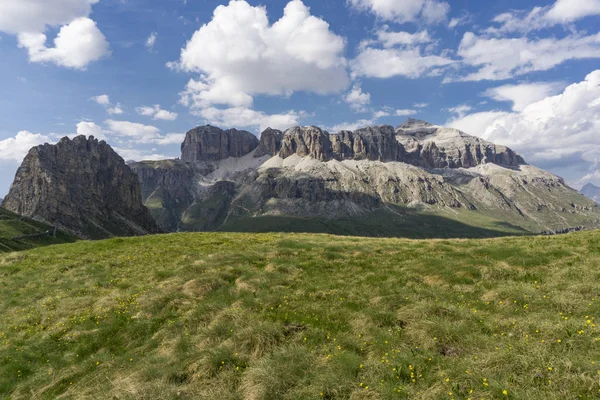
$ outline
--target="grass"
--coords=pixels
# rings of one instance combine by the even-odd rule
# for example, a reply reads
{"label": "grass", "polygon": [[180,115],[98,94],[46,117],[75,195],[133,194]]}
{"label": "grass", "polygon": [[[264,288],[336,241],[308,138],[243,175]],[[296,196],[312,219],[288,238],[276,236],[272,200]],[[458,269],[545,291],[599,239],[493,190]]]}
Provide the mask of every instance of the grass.
{"label": "grass", "polygon": [[0,207],[0,253],[24,250],[36,247],[63,243],[74,242],[76,238],[62,232],[57,232],[57,237],[26,238],[17,240],[12,239],[24,235],[35,234],[53,230],[53,228],[45,224],[20,216]]}
{"label": "grass", "polygon": [[66,244],[0,255],[0,399],[246,399],[250,400],[355,399],[597,399],[600,393],[600,330],[597,325],[600,308],[600,231],[553,237],[522,237],[470,240],[432,240],[376,239],[307,234],[188,233]]}
{"label": "grass", "polygon": [[217,230],[227,232],[284,232],[307,233],[324,233],[336,235],[382,237],[400,237],[417,239],[440,238],[487,238],[516,235],[531,235],[532,233],[522,228],[487,216],[481,213],[464,210],[453,213],[443,213],[421,212],[405,207],[391,205],[363,215],[334,220],[330,219],[307,217],[275,216],[263,216],[253,217],[247,216],[235,218],[231,217],[221,226]]}

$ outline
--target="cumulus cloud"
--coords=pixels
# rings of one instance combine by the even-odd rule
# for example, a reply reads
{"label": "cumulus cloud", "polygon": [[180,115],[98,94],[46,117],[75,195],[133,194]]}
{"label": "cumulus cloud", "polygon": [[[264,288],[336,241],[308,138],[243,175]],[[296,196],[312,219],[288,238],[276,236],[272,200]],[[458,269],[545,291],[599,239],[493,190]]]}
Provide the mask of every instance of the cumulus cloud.
{"label": "cumulus cloud", "polygon": [[[88,19],[92,6],[100,0],[3,0],[0,4],[0,31],[17,36],[18,46],[27,49],[30,61],[38,63],[53,63],[59,66],[76,69],[85,69],[89,64],[110,54],[108,42],[93,20]],[[48,47],[46,43],[48,38],[44,33],[49,27],[61,27],[55,39],[53,47]]]}
{"label": "cumulus cloud", "polygon": [[553,5],[542,7],[535,7],[529,11],[522,10],[503,13],[496,16],[493,21],[501,26],[488,28],[487,32],[494,34],[502,34],[516,32],[521,32],[525,33],[550,27],[561,24],[568,24],[589,16],[600,15],[600,0],[557,0]]}
{"label": "cumulus cloud", "polygon": [[474,67],[476,71],[457,79],[446,79],[447,82],[452,80],[467,81],[494,80],[503,80],[535,71],[546,71],[568,60],[600,58],[600,33],[587,36],[570,35],[560,39],[553,38],[531,39],[525,37],[517,38],[495,38],[480,36],[468,31],[463,37],[457,53],[467,67]]}
{"label": "cumulus cloud", "polygon": [[18,34],[18,46],[28,50],[29,58],[31,62],[42,63],[50,62],[60,66],[76,69],[85,69],[90,63],[98,60],[110,54],[109,45],[104,36],[97,27],[95,22],[90,19],[85,17],[81,17],[71,22],[70,24],[62,26],[57,36],[54,40],[54,47],[47,47],[46,42],[47,38],[45,34],[24,32]]}
{"label": "cumulus cloud", "polygon": [[551,82],[539,82],[535,83],[525,83],[510,85],[505,85],[487,89],[482,95],[501,102],[506,101],[513,103],[513,111],[523,111],[529,105],[559,92],[565,85],[561,83]]}
{"label": "cumulus cloud", "polygon": [[214,11],[212,20],[196,31],[181,52],[180,60],[175,63],[168,63],[170,67],[188,72],[199,73],[199,79],[190,80],[181,96],[181,103],[196,110],[224,105],[238,109],[242,107],[249,109],[255,95],[290,95],[297,91],[306,91],[320,94],[337,93],[347,88],[349,81],[346,70],[346,61],[344,57],[345,40],[331,31],[328,23],[322,19],[311,15],[310,10],[301,0],[292,0],[285,7],[283,16],[272,24],[269,21],[266,8],[261,6],[254,7],[243,0],[233,0],[227,5],[218,6]]}
{"label": "cumulus cloud", "polygon": [[54,27],[68,24],[80,17],[86,17],[90,15],[93,5],[99,2],[99,0],[2,0],[0,3],[0,30],[10,34],[16,35],[23,32],[44,32],[47,27]]}
{"label": "cumulus cloud", "polygon": [[371,101],[371,94],[363,92],[360,84],[356,83],[348,94],[344,97],[344,101],[349,104],[352,109],[358,112],[366,112],[366,107]]}
{"label": "cumulus cloud", "polygon": [[76,129],[77,135],[92,136],[100,140],[106,140],[106,136],[104,132],[101,127],[92,122],[86,121],[81,121],[76,125],[77,131]]}
{"label": "cumulus cloud", "polygon": [[136,108],[136,110],[140,115],[152,117],[152,119],[157,120],[163,120],[172,121],[178,118],[178,113],[168,111],[161,109],[160,105],[157,104],[153,106],[144,106]]}
{"label": "cumulus cloud", "polygon": [[370,12],[374,14],[379,18],[400,23],[411,22],[439,23],[445,20],[450,9],[449,3],[439,0],[409,0],[405,1],[399,0],[347,0],[347,3],[356,10]]}
{"label": "cumulus cloud", "polygon": [[522,153],[529,161],[545,167],[551,168],[563,165],[577,165],[589,168],[597,167],[600,162],[600,91],[600,69],[588,74],[584,81],[567,86],[561,94],[550,96],[528,105],[521,111],[512,112],[490,111],[471,114],[448,121],[449,125],[496,143],[507,145]]}
{"label": "cumulus cloud", "polygon": [[119,115],[125,113],[120,103],[114,105],[111,103],[109,95],[103,94],[104,95],[99,95],[91,98],[91,100],[96,102],[98,104],[104,106],[108,114],[113,115]]}
{"label": "cumulus cloud", "polygon": [[362,76],[376,78],[388,78],[396,76],[402,76],[410,78],[415,78],[440,75],[446,68],[456,62],[443,53],[437,55],[433,51],[435,47],[430,44],[432,40],[427,31],[412,33],[402,31],[392,32],[385,26],[376,33],[377,40],[367,41],[360,44],[358,55],[350,62],[353,76]]}
{"label": "cumulus cloud", "polygon": [[129,138],[138,143],[153,143],[161,138],[160,129],[154,126],[141,124],[128,121],[106,120],[105,123],[110,131],[115,134]]}
{"label": "cumulus cloud", "polygon": [[21,131],[13,138],[9,138],[0,141],[0,161],[6,161],[21,162],[31,148],[38,145],[46,143],[53,143],[53,139],[48,136],[40,134],[32,133],[28,131]]}
{"label": "cumulus cloud", "polygon": [[174,133],[162,134],[159,128],[151,125],[146,125],[129,121],[121,121],[109,119],[105,121],[106,129],[102,129],[93,123],[80,123],[78,126],[78,134],[80,130],[80,125],[89,130],[90,133],[97,137],[99,131],[105,138],[116,138],[122,141],[123,139],[130,144],[151,144],[164,145],[179,144],[183,142],[186,134]]}
{"label": "cumulus cloud", "polygon": [[104,94],[103,95],[99,95],[92,98],[95,102],[101,105],[109,105],[110,103],[110,98],[108,95]]}
{"label": "cumulus cloud", "polygon": [[298,112],[293,110],[277,114],[266,114],[264,112],[242,107],[235,107],[224,109],[208,107],[193,113],[203,118],[207,123],[219,126],[232,127],[240,127],[258,130],[262,132],[265,129],[269,127],[282,130],[299,124],[299,119],[306,114],[303,112]]}

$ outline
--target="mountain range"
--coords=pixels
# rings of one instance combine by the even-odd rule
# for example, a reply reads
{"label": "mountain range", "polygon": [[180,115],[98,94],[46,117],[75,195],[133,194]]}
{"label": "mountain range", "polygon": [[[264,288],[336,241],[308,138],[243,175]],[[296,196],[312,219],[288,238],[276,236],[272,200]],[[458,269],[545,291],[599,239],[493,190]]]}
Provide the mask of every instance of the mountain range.
{"label": "mountain range", "polygon": [[383,125],[332,134],[315,126],[293,127],[283,131],[268,128],[258,138],[250,132],[206,126],[198,127],[187,132],[179,159],[137,162],[127,165],[106,143],[90,138],[63,139],[56,145],[37,146],[28,154],[3,204],[7,209],[50,223],[57,223],[71,232],[91,238],[125,234],[185,231],[278,231],[321,232],[370,236],[448,237],[496,236],[510,234],[555,233],[600,227],[600,212],[596,204],[565,184],[563,179],[526,163],[524,159],[510,148],[494,144],[455,129],[433,125],[420,120],[410,119],[398,127]]}
{"label": "mountain range", "polygon": [[581,188],[581,193],[591,199],[595,201],[596,203],[600,203],[600,187],[596,186],[592,183],[588,183]]}

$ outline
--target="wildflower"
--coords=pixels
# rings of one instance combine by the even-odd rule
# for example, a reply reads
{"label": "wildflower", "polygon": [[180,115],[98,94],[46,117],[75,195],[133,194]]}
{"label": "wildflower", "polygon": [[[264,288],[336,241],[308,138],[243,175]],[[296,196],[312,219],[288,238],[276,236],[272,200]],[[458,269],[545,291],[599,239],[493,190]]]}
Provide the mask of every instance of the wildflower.
{"label": "wildflower", "polygon": [[503,390],[502,394],[503,392],[503,395],[507,396],[508,395],[508,391],[507,390]]}

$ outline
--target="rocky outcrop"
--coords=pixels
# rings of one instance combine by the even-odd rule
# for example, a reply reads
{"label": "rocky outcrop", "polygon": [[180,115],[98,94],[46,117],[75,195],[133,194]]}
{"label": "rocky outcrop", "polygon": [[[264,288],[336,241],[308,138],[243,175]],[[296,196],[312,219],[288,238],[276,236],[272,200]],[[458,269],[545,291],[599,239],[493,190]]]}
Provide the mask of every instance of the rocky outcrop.
{"label": "rocky outcrop", "polygon": [[309,157],[321,161],[328,161],[331,156],[331,143],[328,133],[315,126],[302,127],[296,126],[285,131],[283,135],[279,156],[284,159],[295,154],[301,157]]}
{"label": "rocky outcrop", "polygon": [[284,159],[294,155],[301,157],[309,157],[320,161],[339,160],[366,160],[388,162],[398,161],[428,169],[451,168],[469,168],[488,163],[511,167],[516,167],[526,163],[519,155],[509,148],[497,145],[454,129],[440,127],[422,121],[410,119],[396,129],[387,125],[364,127],[353,132],[347,131],[331,134],[314,126],[301,127],[297,126],[286,130],[281,138],[281,132],[268,129],[262,134],[257,156],[277,154]]}
{"label": "rocky outcrop", "polygon": [[72,140],[65,137],[55,145],[44,144],[31,149],[18,170],[11,188],[2,205],[6,209],[73,233],[79,237],[95,239],[116,236],[140,235],[160,232],[147,208],[143,206],[138,179],[117,153],[107,144],[92,137],[78,136]]}
{"label": "rocky outcrop", "polygon": [[592,200],[600,204],[600,187],[596,186],[592,183],[588,183],[581,188],[581,193]]}
{"label": "rocky outcrop", "polygon": [[423,121],[410,119],[396,129],[396,138],[402,145],[406,152],[403,162],[426,168],[470,168],[480,165],[490,163],[510,167],[516,167],[525,163],[522,157],[512,150],[504,146],[497,145],[455,129],[436,126]]}
{"label": "rocky outcrop", "polygon": [[182,154],[181,159],[187,162],[210,161],[216,161],[232,157],[241,157],[253,151],[259,144],[258,138],[252,133],[245,131],[239,131],[235,129],[225,130],[208,125],[206,126],[198,127],[187,132],[185,139],[181,147]]}
{"label": "rocky outcrop", "polygon": [[283,134],[281,131],[269,128],[262,132],[259,145],[255,152],[254,157],[256,158],[261,157],[267,155],[274,156],[280,151]]}

